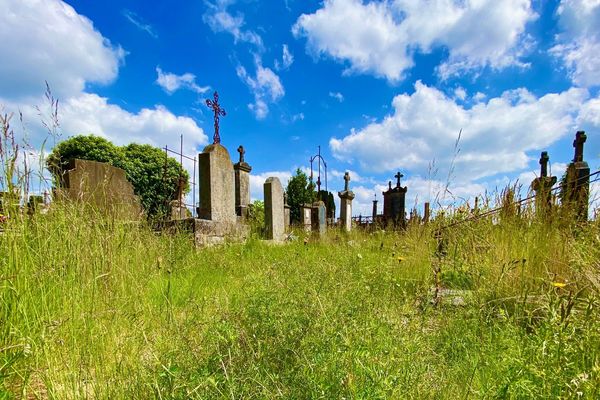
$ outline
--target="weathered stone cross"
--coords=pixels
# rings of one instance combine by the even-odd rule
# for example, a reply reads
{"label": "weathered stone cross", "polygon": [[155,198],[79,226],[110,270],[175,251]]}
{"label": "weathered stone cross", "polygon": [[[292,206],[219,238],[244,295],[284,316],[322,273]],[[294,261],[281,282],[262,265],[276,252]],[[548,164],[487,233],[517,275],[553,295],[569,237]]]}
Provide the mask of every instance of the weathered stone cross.
{"label": "weathered stone cross", "polygon": [[349,189],[349,185],[350,177],[349,172],[346,171],[344,176],[345,186],[345,191],[348,191]]}
{"label": "weathered stone cross", "polygon": [[539,162],[541,166],[540,176],[543,177],[547,177],[547,170],[549,158],[548,153],[545,151],[541,153],[541,157],[539,161]]}
{"label": "weathered stone cross", "polygon": [[214,100],[207,99],[206,102],[207,106],[213,110],[214,114],[214,129],[213,144],[220,143],[219,126],[219,116],[226,116],[226,111],[222,108],[218,102],[219,98],[217,91],[215,91],[213,96]]}
{"label": "weathered stone cross", "polygon": [[399,172],[393,177],[397,178],[397,187],[400,187],[401,178],[405,176]]}
{"label": "weathered stone cross", "polygon": [[573,162],[582,162],[583,160],[583,150],[584,144],[586,141],[587,137],[584,131],[579,131],[576,133],[576,137],[573,143],[573,147],[575,148],[575,153],[574,157]]}
{"label": "weathered stone cross", "polygon": [[244,147],[241,145],[240,145],[237,150],[240,156],[239,163],[244,163],[244,159],[245,151]]}

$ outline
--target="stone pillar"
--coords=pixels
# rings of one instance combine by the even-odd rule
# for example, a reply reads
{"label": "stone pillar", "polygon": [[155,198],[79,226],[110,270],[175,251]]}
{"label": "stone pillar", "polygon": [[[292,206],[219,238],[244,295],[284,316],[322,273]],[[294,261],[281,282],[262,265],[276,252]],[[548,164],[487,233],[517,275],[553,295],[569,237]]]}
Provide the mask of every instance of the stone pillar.
{"label": "stone pillar", "polygon": [[286,232],[288,231],[291,223],[291,208],[287,202],[287,195],[284,191],[284,227]]}
{"label": "stone pillar", "polygon": [[[239,162],[233,165],[235,186],[235,207],[236,215],[246,219],[247,215],[247,209],[250,202],[250,185],[249,176],[252,168],[249,164],[245,162],[242,155]],[[243,147],[241,145],[239,149],[243,151]]]}
{"label": "stone pillar", "polygon": [[384,200],[383,207],[383,214],[385,219],[391,219],[391,205],[390,198],[389,194],[392,192],[392,184],[390,180],[388,183],[388,189],[386,192],[382,192]]}
{"label": "stone pillar", "polygon": [[540,176],[534,179],[531,184],[532,189],[536,195],[535,199],[536,211],[540,215],[545,213],[550,209],[552,202],[552,195],[551,188],[557,181],[557,177],[553,176],[548,176],[547,171],[547,166],[549,159],[548,153],[545,151],[541,153],[540,162]]}
{"label": "stone pillar", "polygon": [[312,230],[318,232],[321,236],[325,234],[327,225],[326,224],[326,209],[325,204],[321,201],[317,201],[319,202],[314,203],[312,209],[312,217],[311,215],[312,223]]}
{"label": "stone pillar", "polygon": [[312,207],[309,205],[305,204],[301,206],[301,219],[303,227],[306,232],[310,232],[312,228]]}
{"label": "stone pillar", "polygon": [[377,223],[377,204],[379,202],[375,199],[373,200],[372,215],[372,223],[375,224]]}
{"label": "stone pillar", "polygon": [[221,145],[217,143],[206,146],[203,151],[198,157],[199,175],[199,197],[198,218],[203,219],[221,222],[230,222],[235,223],[236,219],[235,208],[235,202],[234,171],[228,151]]}
{"label": "stone pillar", "polygon": [[340,198],[340,216],[341,224],[344,230],[351,231],[352,225],[352,201],[355,197],[355,195],[352,191],[347,190],[337,193]]}
{"label": "stone pillar", "polygon": [[573,160],[569,165],[566,172],[567,176],[566,185],[563,189],[565,192],[564,201],[568,207],[573,207],[578,221],[587,221],[588,215],[589,193],[589,182],[590,168],[583,158],[583,148],[587,137],[584,131],[577,131],[573,145],[575,152]]}
{"label": "stone pillar", "polygon": [[425,202],[424,205],[424,214],[423,221],[426,223],[428,223],[430,218],[430,204],[429,202]]}
{"label": "stone pillar", "polygon": [[282,241],[284,238],[284,213],[283,190],[282,186],[278,178],[274,177],[269,177],[264,184],[265,219],[266,235],[267,239],[277,241]]}

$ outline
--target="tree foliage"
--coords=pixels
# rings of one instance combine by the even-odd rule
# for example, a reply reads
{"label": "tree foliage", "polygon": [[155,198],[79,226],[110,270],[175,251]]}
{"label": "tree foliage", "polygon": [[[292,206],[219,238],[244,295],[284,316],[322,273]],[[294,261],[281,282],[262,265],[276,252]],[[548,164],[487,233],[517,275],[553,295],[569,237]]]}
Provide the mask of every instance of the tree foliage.
{"label": "tree foliage", "polygon": [[162,150],[153,146],[134,143],[121,147],[117,146],[105,139],[94,135],[79,135],[63,141],[54,148],[47,159],[47,165],[53,176],[56,184],[60,184],[63,175],[71,160],[76,158],[102,162],[124,169],[149,218],[161,218],[169,214],[169,202],[176,197],[180,178],[184,183],[184,193],[189,192],[189,175],[174,158],[166,156]]}
{"label": "tree foliage", "polygon": [[316,194],[314,191],[314,184],[310,182],[306,174],[299,169],[297,169],[295,175],[291,177],[286,187],[287,201],[290,208],[290,218],[292,223],[299,223],[302,221],[301,206],[306,203],[311,203],[316,199]]}

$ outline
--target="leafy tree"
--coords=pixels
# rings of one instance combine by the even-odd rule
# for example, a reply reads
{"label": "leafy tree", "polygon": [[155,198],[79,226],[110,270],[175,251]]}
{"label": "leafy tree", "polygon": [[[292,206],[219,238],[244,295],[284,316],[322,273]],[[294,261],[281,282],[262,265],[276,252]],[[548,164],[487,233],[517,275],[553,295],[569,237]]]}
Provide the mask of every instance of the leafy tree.
{"label": "leafy tree", "polygon": [[323,190],[321,190],[318,195],[318,199],[324,202],[326,207],[326,217],[331,219],[335,218],[335,212],[336,208],[333,194],[330,192]]}
{"label": "leafy tree", "polygon": [[264,226],[264,201],[257,200],[252,203],[248,205],[248,211],[247,218],[253,232],[262,233]]}
{"label": "leafy tree", "polygon": [[295,175],[291,177],[286,187],[287,201],[290,208],[290,218],[292,223],[300,223],[302,219],[301,210],[301,206],[306,203],[312,203],[315,199],[314,184],[310,182],[306,174],[299,169],[297,169]]}
{"label": "leafy tree", "polygon": [[162,150],[152,146],[133,143],[123,147],[117,146],[105,139],[92,135],[80,135],[68,139],[55,146],[47,160],[47,165],[54,177],[56,183],[61,184],[62,176],[70,161],[76,158],[102,162],[124,169],[128,179],[132,184],[149,218],[161,218],[169,214],[169,202],[176,197],[180,178],[184,180],[184,193],[189,192],[189,175],[174,158],[166,157]]}

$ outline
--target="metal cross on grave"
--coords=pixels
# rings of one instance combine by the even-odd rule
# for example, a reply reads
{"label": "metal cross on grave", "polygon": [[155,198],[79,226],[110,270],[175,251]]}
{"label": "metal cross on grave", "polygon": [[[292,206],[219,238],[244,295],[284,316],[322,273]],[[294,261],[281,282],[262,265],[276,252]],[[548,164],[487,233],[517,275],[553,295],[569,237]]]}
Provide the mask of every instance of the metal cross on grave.
{"label": "metal cross on grave", "polygon": [[237,150],[240,156],[239,162],[240,164],[245,162],[244,160],[245,150],[243,146],[241,145],[240,145]]}
{"label": "metal cross on grave", "polygon": [[207,106],[213,110],[214,116],[214,129],[213,144],[220,143],[219,126],[219,116],[226,116],[226,112],[221,106],[218,102],[219,98],[217,91],[215,91],[213,96],[214,100],[207,99],[206,102]]}
{"label": "metal cross on grave", "polygon": [[400,187],[401,178],[405,176],[400,172],[399,172],[393,177],[397,178],[397,187]]}
{"label": "metal cross on grave", "polygon": [[344,175],[345,187],[345,191],[348,191],[349,189],[350,174],[347,170]]}

